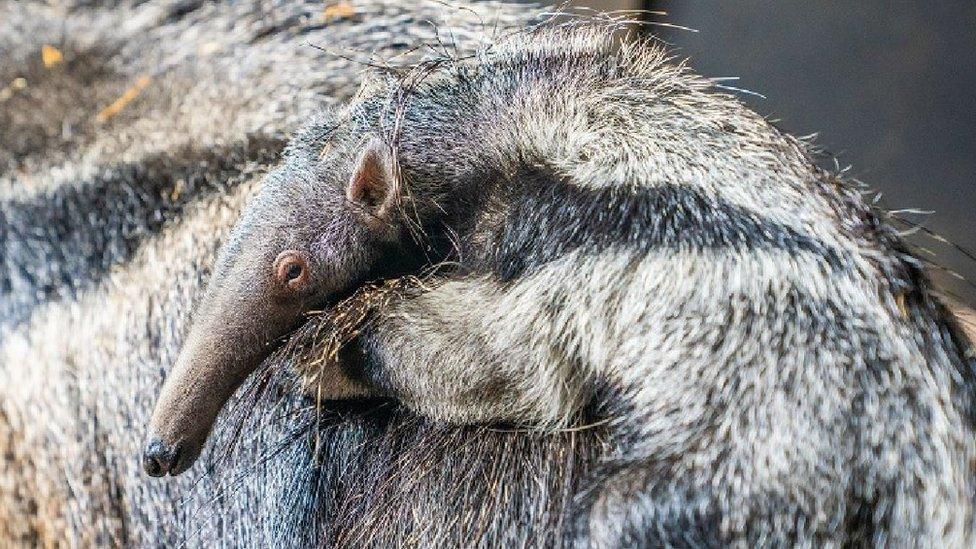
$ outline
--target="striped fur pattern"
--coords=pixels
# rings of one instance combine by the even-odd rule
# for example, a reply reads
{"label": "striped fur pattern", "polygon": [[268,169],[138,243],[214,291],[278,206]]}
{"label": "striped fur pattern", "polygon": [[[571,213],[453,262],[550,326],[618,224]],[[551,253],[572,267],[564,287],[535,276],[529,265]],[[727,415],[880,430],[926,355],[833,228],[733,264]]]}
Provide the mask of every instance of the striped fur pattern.
{"label": "striped fur pattern", "polygon": [[[374,314],[349,361],[392,399],[324,405],[296,395],[288,368],[310,367],[286,352],[263,365],[226,416],[193,475],[151,482],[138,470],[143,428],[164,373],[176,358],[218,249],[259,190],[286,137],[316,113],[352,96],[362,65],[302,45],[308,41],[393,55],[420,39],[437,44],[427,18],[450,26],[461,45],[477,43],[487,28],[521,25],[531,17],[523,9],[489,4],[450,9],[436,2],[353,1],[354,13],[325,15],[321,3],[286,0],[271,3],[3,4],[0,17],[13,31],[0,33],[0,87],[26,73],[29,95],[12,95],[0,112],[0,545],[505,546],[767,543],[970,541],[971,358],[910,258],[845,185],[812,167],[802,146],[647,47],[614,52],[600,33],[543,34],[510,41],[475,57],[419,65],[416,73],[374,77],[350,107],[320,118],[295,140],[284,164],[292,170],[354,156],[368,134],[387,140],[400,161],[410,232],[425,236],[439,275]],[[151,78],[139,97],[100,127],[90,119],[145,74]],[[66,62],[57,72],[42,68],[36,56],[43,43],[60,45]],[[313,321],[298,330],[286,351],[317,343]]]}
{"label": "striped fur pattern", "polygon": [[440,268],[425,290],[382,302],[333,375],[354,368],[369,384],[424,417],[453,424],[512,424],[545,433],[589,423],[607,427],[608,447],[572,508],[576,543],[595,546],[821,545],[972,546],[974,540],[974,356],[971,346],[932,291],[919,263],[849,184],[815,166],[804,146],[647,44],[615,46],[602,31],[575,29],[530,33],[481,51],[476,58],[421,65],[411,74],[376,78],[336,119],[293,145],[285,165],[317,174],[324,189],[347,182],[357,148],[373,137],[384,139],[396,154],[401,222],[430,247]]}

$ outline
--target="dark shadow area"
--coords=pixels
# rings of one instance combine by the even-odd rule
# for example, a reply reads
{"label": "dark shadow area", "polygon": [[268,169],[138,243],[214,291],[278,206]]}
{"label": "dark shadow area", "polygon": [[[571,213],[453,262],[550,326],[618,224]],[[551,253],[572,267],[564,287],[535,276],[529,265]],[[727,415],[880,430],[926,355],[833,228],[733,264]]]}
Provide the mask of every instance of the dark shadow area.
{"label": "dark shadow area", "polygon": [[[675,46],[678,57],[689,57],[695,70],[709,77],[740,77],[720,84],[751,90],[766,97],[738,93],[745,102],[795,135],[819,133],[816,143],[828,153],[822,162],[832,168],[835,156],[841,167],[852,165],[849,175],[884,193],[881,205],[892,210],[912,208],[935,212],[930,215],[905,214],[960,246],[976,250],[976,69],[976,4],[967,2],[899,3],[872,0],[862,2],[785,0],[777,2],[754,0],[668,0],[645,2],[645,8],[669,12],[651,19],[693,28],[699,33],[652,25],[648,30]],[[941,243],[922,232],[910,238],[931,260],[976,282],[976,261],[953,246]],[[971,283],[933,273],[954,292],[976,303],[976,291]]]}

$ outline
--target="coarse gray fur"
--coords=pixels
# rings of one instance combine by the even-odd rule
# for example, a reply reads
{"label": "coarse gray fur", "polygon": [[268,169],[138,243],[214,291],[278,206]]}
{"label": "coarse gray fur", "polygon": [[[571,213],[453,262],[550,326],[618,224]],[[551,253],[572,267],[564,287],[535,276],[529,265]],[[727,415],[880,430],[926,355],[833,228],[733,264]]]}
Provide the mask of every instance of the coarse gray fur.
{"label": "coarse gray fur", "polygon": [[[290,171],[314,182],[316,162],[334,166],[320,184],[345,185],[370,135],[386,141],[398,162],[405,190],[400,209],[431,238],[432,259],[454,262],[422,291],[377,311],[362,340],[366,360],[350,360],[374,386],[405,404],[335,405],[321,412],[294,396],[275,363],[259,370],[235,411],[246,418],[216,433],[201,476],[149,481],[137,470],[144,425],[164,371],[176,358],[214,255],[288,133],[314,112],[351,94],[356,65],[300,45],[320,6],[285,2],[275,7],[299,15],[280,18],[246,6],[142,5],[123,15],[87,8],[71,12],[75,35],[133,46],[106,54],[118,76],[84,111],[90,114],[122,92],[141,69],[169,67],[103,130],[86,134],[70,128],[27,143],[27,131],[0,134],[12,160],[3,176],[0,221],[4,331],[0,333],[0,537],[25,543],[247,545],[554,545],[563,542],[864,542],[965,544],[971,534],[971,358],[901,244],[843,183],[815,169],[801,146],[696,77],[668,65],[655,49],[612,51],[604,33],[555,33],[515,39],[459,64],[443,58],[415,81],[374,79],[352,106],[319,119],[297,138],[283,164],[251,207],[258,211]],[[312,28],[335,43],[369,49],[392,38],[365,29],[373,23],[403,30],[428,29],[394,2],[357,5],[368,14]],[[1,46],[29,64],[43,42],[56,43],[62,26],[52,8],[4,6],[29,29]],[[470,12],[413,2],[408,9],[459,18],[454,27],[477,26]],[[671,216],[631,216],[669,203],[679,205]],[[582,216],[587,207],[609,205],[621,216]],[[519,428],[457,427],[454,423],[519,423]],[[67,99],[19,124],[69,108]],[[463,195],[458,186],[474,184],[492,192]],[[126,189],[121,198],[101,199],[115,186]],[[503,11],[507,25],[528,17]],[[593,421],[594,427],[551,431]]]}
{"label": "coarse gray fur", "polygon": [[[974,354],[955,319],[932,292],[920,263],[852,185],[816,166],[804,146],[678,64],[652,44],[615,45],[603,29],[570,28],[522,34],[482,50],[474,57],[421,64],[409,73],[374,77],[348,107],[313,123],[292,142],[282,165],[238,223],[226,270],[255,260],[243,247],[329,247],[332,230],[322,229],[310,237],[273,212],[309,217],[328,210],[327,222],[364,210],[406,241],[423,243],[438,271],[416,289],[375,308],[360,334],[314,390],[321,399],[346,397],[334,378],[345,375],[427,418],[453,424],[511,424],[545,433],[594,423],[605,426],[607,449],[569,511],[576,527],[571,541],[592,546],[802,545],[973,546],[974,540],[974,388]],[[393,192],[394,209],[355,199],[362,172],[371,173],[384,201]],[[327,269],[363,269],[363,264],[330,254],[316,256]],[[228,275],[218,269],[213,282],[219,291]],[[333,204],[306,206],[309,195]],[[385,146],[389,157],[368,153]]]}

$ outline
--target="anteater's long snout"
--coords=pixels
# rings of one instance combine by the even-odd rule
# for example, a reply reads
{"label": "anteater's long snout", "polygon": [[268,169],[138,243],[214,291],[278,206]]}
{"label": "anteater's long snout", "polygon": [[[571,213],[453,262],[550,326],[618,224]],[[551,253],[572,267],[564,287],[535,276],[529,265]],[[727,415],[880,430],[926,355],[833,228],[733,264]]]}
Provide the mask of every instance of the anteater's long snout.
{"label": "anteater's long snout", "polygon": [[151,418],[142,459],[144,471],[151,476],[177,475],[189,469],[199,456],[210,434],[218,415],[225,404],[267,354],[265,341],[241,341],[241,334],[249,332],[238,327],[195,326],[163,386]]}

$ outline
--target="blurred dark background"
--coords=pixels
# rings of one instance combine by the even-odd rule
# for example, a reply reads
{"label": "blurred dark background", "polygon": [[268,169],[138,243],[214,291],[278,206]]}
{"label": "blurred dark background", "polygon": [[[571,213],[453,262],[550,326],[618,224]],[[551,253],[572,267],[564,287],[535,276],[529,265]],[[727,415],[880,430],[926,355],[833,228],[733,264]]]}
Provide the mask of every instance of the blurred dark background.
{"label": "blurred dark background", "polygon": [[[976,250],[976,1],[912,2],[897,0],[684,0],[606,1],[574,2],[603,10],[638,9],[666,12],[666,15],[644,14],[645,30],[672,44],[678,57],[688,57],[697,71],[708,77],[740,77],[724,84],[757,92],[766,98],[739,94],[746,103],[795,135],[820,134],[815,142],[843,166],[852,165],[850,175],[883,192],[882,205],[889,209],[914,208],[936,212],[932,215],[907,215],[968,250]],[[976,261],[954,248],[920,234],[912,237],[912,242],[935,253],[930,258],[976,282]],[[953,292],[976,304],[974,287],[949,277],[940,278]],[[691,27],[699,32],[659,26],[655,22]],[[831,167],[834,161],[827,157],[823,163]]]}

